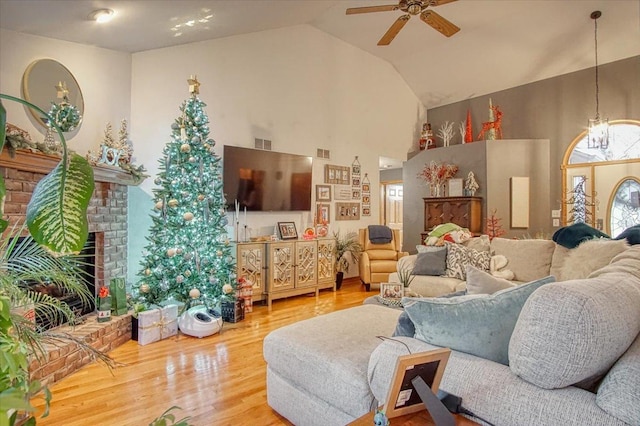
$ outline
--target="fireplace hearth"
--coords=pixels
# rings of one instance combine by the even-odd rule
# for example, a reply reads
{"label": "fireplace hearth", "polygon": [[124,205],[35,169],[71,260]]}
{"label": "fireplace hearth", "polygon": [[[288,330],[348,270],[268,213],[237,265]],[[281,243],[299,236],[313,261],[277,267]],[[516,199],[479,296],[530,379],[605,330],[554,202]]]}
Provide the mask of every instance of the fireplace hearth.
{"label": "fireplace hearth", "polygon": [[[127,186],[140,184],[127,173],[117,167],[95,166],[94,171],[95,188],[88,209],[89,232],[94,234],[95,261],[93,275],[93,291],[103,285],[108,285],[112,278],[127,277]],[[37,183],[58,164],[59,158],[39,153],[18,150],[13,157],[5,150],[0,153],[0,172],[4,177],[7,192],[5,202],[5,213],[10,229],[16,224],[24,223],[27,205]],[[108,323],[97,323],[95,314],[87,313],[83,324],[70,330],[67,326],[56,327],[56,332],[69,332],[76,337],[85,340],[98,349],[107,352],[130,339],[131,320],[129,315],[115,317]],[[32,378],[37,378],[47,384],[51,384],[74,372],[89,361],[89,357],[82,355],[73,344],[60,347],[47,347],[47,354],[43,359],[31,361],[30,370]]]}

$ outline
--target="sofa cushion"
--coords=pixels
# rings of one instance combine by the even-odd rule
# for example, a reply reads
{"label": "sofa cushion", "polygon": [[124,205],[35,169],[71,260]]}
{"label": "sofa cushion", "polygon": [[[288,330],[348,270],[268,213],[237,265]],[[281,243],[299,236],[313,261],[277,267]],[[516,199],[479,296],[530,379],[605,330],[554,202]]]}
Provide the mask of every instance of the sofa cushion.
{"label": "sofa cushion", "polygon": [[466,269],[466,280],[467,294],[492,294],[498,291],[513,287],[517,285],[505,279],[493,276],[470,265],[468,265]]}
{"label": "sofa cushion", "polygon": [[490,267],[491,254],[489,252],[481,251],[465,247],[463,245],[446,242],[447,249],[446,268],[445,276],[450,277],[457,278],[462,280],[466,280],[466,266],[470,265],[482,270],[488,271]]}
{"label": "sofa cushion", "polygon": [[468,248],[474,249],[478,251],[490,251],[490,240],[488,235],[480,235],[482,236],[474,237],[464,242],[461,244]]}
{"label": "sofa cushion", "polygon": [[508,260],[509,269],[514,273],[514,280],[522,282],[529,282],[550,275],[550,269],[552,257],[555,247],[555,243],[549,240],[535,239],[514,240],[502,238],[494,238],[491,242],[491,250],[493,255],[504,255]]}
{"label": "sofa cushion", "polygon": [[428,343],[468,353],[504,364],[508,364],[508,347],[510,338],[521,308],[531,293],[539,287],[554,280],[552,276],[542,280],[499,291],[492,295],[470,295],[448,298],[403,298],[402,303],[415,328],[415,337]]}
{"label": "sofa cushion", "polygon": [[444,275],[446,268],[447,251],[446,247],[441,247],[440,250],[422,253],[418,253],[414,267],[412,271],[412,275],[418,275],[439,276]]}
{"label": "sofa cushion", "polygon": [[434,246],[420,245],[416,245],[416,249],[418,254],[420,253],[424,253],[443,250],[444,246]]}
{"label": "sofa cushion", "polygon": [[[528,299],[520,314],[509,345],[509,358],[511,370],[526,381],[546,389],[555,389],[594,379],[604,374],[627,349],[640,331],[640,278],[616,270],[616,264],[612,263],[605,272],[594,278],[561,282],[542,287]],[[627,259],[631,263],[635,263],[636,269],[640,269],[640,256],[637,252],[635,260]],[[619,256],[621,261],[625,260],[624,253]]]}
{"label": "sofa cushion", "polygon": [[264,338],[263,355],[269,369],[294,386],[318,398],[356,418],[369,411],[372,398],[366,377],[367,365],[370,354],[380,342],[376,336],[391,335],[400,314],[399,310],[373,305],[363,305],[300,321],[272,331]]}
{"label": "sofa cushion", "polygon": [[615,364],[606,376],[598,389],[596,399],[596,404],[606,412],[632,425],[640,425],[640,334],[631,346]]}
{"label": "sofa cushion", "polygon": [[561,278],[558,279],[564,281],[575,279],[580,279],[588,277],[591,273],[609,264],[614,257],[626,250],[629,246],[625,240],[594,239],[585,241],[575,248],[570,250],[565,259],[561,271]]}

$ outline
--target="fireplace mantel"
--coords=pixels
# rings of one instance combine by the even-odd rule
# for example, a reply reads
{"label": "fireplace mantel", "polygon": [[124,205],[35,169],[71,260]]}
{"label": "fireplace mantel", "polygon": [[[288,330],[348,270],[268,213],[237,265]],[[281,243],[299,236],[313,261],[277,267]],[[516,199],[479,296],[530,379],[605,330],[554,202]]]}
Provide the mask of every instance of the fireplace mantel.
{"label": "fireplace mantel", "polygon": [[[30,172],[46,174],[50,172],[60,161],[60,157],[37,152],[33,152],[26,150],[17,150],[13,158],[6,149],[0,153],[0,167],[10,168]],[[111,166],[93,166],[94,178],[95,182],[105,182],[121,184],[131,186],[138,186],[145,178],[137,180],[130,174],[119,168]]]}

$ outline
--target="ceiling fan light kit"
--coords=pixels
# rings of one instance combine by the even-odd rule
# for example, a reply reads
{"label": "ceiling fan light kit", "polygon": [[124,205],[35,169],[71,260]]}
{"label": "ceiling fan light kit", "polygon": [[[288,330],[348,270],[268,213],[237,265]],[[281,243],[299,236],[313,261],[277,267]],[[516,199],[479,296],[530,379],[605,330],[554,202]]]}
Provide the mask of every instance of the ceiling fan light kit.
{"label": "ceiling fan light kit", "polygon": [[346,10],[347,15],[377,12],[393,11],[400,10],[404,12],[391,26],[383,36],[378,43],[379,46],[389,45],[408,21],[412,15],[420,15],[421,20],[447,37],[450,37],[461,29],[434,11],[426,9],[457,1],[458,0],[401,0],[397,5],[391,5],[371,6],[352,8]]}

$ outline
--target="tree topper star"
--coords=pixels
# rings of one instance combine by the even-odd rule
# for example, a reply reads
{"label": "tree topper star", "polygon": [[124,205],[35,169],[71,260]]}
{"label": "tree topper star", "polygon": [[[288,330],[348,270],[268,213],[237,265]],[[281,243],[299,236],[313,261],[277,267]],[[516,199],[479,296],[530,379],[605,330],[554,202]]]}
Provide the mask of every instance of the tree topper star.
{"label": "tree topper star", "polygon": [[199,89],[200,83],[197,79],[197,76],[191,75],[189,79],[187,80],[189,85],[189,90],[190,94],[199,94]]}

